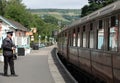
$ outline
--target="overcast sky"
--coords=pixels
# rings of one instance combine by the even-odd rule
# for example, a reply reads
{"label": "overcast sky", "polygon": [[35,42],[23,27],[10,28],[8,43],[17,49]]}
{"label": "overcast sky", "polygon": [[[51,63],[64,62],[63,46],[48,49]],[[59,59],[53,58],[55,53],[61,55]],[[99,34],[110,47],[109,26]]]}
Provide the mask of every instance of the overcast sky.
{"label": "overcast sky", "polygon": [[33,9],[44,8],[52,8],[65,9],[79,9],[83,7],[84,5],[88,4],[88,0],[25,0],[21,1],[27,6],[27,8]]}

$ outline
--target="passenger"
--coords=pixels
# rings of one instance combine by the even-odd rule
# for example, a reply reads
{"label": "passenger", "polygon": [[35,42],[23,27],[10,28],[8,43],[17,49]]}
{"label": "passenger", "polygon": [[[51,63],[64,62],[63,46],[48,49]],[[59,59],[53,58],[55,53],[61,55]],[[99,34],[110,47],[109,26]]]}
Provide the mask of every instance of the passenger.
{"label": "passenger", "polygon": [[115,34],[114,38],[116,39],[114,40],[118,40],[118,27],[116,25],[114,28]]}
{"label": "passenger", "polygon": [[113,51],[117,51],[117,47],[118,37],[118,27],[116,26],[113,27],[114,31],[112,41],[112,49]]}

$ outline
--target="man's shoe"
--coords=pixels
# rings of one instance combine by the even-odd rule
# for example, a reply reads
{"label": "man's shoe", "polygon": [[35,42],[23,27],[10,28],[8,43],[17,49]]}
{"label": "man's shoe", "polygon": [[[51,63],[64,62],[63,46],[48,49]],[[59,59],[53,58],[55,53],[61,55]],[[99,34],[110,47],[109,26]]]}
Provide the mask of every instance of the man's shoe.
{"label": "man's shoe", "polygon": [[9,77],[9,75],[7,74],[3,74],[3,76]]}
{"label": "man's shoe", "polygon": [[19,76],[15,74],[11,74],[12,75],[10,76],[17,77]]}

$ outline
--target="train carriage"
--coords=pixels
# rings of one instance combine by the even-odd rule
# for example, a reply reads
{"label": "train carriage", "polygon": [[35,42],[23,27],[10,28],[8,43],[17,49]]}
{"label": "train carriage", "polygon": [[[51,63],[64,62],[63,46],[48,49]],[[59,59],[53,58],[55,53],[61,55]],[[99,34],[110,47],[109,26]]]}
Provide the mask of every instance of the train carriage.
{"label": "train carriage", "polygon": [[88,15],[84,17],[79,20],[75,21],[75,22],[68,26],[58,34],[58,51],[65,59],[67,61],[71,63],[79,68],[84,70],[89,73],[99,78],[100,78],[104,79],[106,83],[120,83],[120,4],[119,6],[120,2],[119,0],[115,2]]}

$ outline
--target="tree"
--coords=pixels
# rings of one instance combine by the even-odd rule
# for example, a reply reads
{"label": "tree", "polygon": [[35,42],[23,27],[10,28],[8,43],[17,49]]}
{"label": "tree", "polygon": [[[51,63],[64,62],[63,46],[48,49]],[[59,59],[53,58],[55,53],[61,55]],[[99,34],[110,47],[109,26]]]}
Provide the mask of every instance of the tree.
{"label": "tree", "polygon": [[88,0],[88,3],[94,3],[101,4],[105,2],[107,0]]}
{"label": "tree", "polygon": [[7,3],[7,5],[5,9],[6,10],[4,16],[5,17],[9,19],[12,19],[20,23],[26,27],[30,29],[30,27],[36,27],[37,25],[35,21],[36,18],[40,18],[33,15],[29,12],[27,11],[25,6],[23,6],[25,5],[21,3],[21,0],[9,0]]}
{"label": "tree", "polygon": [[25,6],[19,2],[21,1],[19,0],[9,0],[7,5],[5,9],[5,15],[4,16],[8,18],[13,19],[16,21],[21,22],[21,19],[25,19],[24,18],[26,14],[24,13],[26,13]]}
{"label": "tree", "polygon": [[38,35],[42,35],[43,37],[46,36],[51,36],[52,32],[51,34],[52,30],[53,30],[57,28],[57,25],[56,25],[58,21],[54,17],[48,16],[44,17],[44,19],[45,17],[44,22],[39,16],[31,14],[31,12],[30,12],[26,9],[25,5],[20,2],[23,0],[0,0],[0,14],[5,17],[9,19],[11,19],[20,23],[26,27],[30,29],[31,28],[37,28],[37,32],[38,33],[34,34],[35,38],[35,40],[38,40]]}
{"label": "tree", "polygon": [[7,1],[5,0],[0,0],[0,15],[2,15],[3,16],[5,12],[5,8],[7,4]]}
{"label": "tree", "polygon": [[48,15],[44,15],[43,18],[44,22],[53,24],[57,25],[58,23],[58,19],[55,18],[55,17]]}
{"label": "tree", "polygon": [[97,10],[113,2],[118,1],[116,0],[88,0],[89,5],[86,5],[82,8],[81,17],[85,16],[95,11],[96,10]]}
{"label": "tree", "polygon": [[86,5],[82,8],[81,17],[86,16],[89,10],[89,6],[87,5]]}

